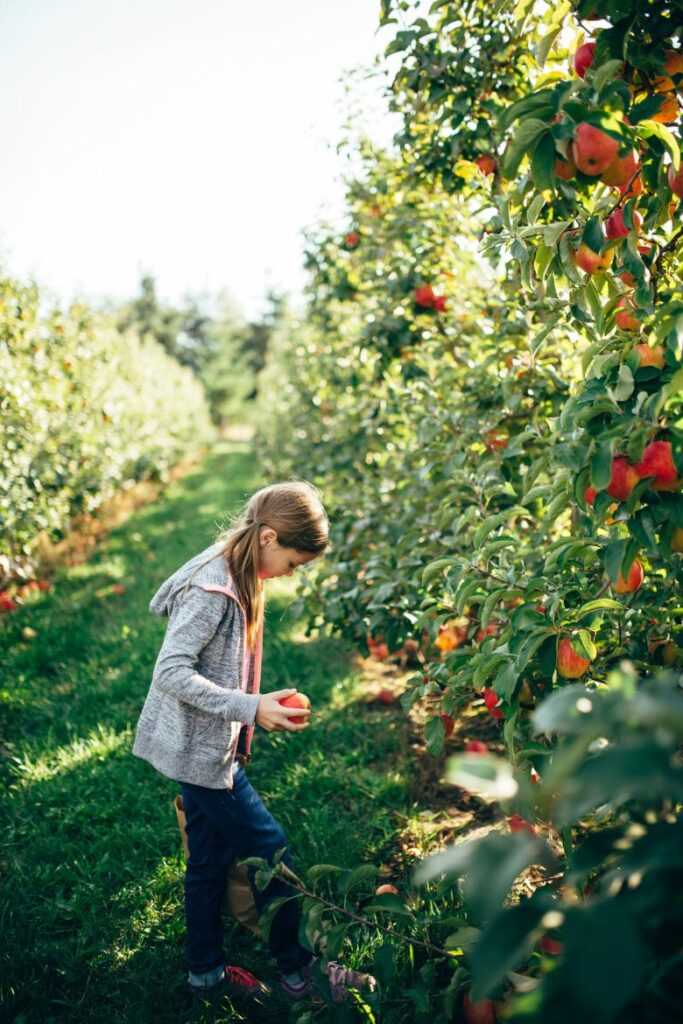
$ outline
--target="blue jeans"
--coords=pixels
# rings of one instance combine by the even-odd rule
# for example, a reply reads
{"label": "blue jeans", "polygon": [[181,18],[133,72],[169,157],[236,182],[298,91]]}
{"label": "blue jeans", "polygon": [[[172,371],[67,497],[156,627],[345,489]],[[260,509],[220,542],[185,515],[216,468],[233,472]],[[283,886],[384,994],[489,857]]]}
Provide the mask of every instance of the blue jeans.
{"label": "blue jeans", "polygon": [[[226,870],[233,861],[248,857],[260,857],[270,860],[277,850],[288,845],[281,827],[267,809],[239,765],[233,773],[233,789],[212,789],[181,782],[190,857],[186,865],[185,886],[185,901],[187,932],[187,964],[192,973],[205,973],[225,963],[223,948],[223,930],[221,907],[226,881]],[[280,908],[272,922],[269,935],[269,946],[281,973],[290,973],[307,964],[313,955],[298,942],[300,915],[298,899],[293,897]],[[262,913],[270,899],[281,896],[294,896],[294,891],[281,880],[275,879],[260,893],[254,885],[255,868],[250,866],[248,873],[258,913]],[[291,855],[288,850],[282,861],[294,871]]]}

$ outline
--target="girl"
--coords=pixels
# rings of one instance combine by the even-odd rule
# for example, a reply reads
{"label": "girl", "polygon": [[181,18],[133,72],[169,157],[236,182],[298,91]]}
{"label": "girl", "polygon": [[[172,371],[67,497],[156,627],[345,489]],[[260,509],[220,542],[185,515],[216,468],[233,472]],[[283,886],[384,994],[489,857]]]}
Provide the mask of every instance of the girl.
{"label": "girl", "polygon": [[[188,983],[192,993],[211,995],[230,990],[257,996],[269,991],[252,973],[224,963],[221,905],[227,866],[235,860],[252,856],[270,859],[277,850],[288,846],[285,834],[249,782],[242,766],[249,760],[254,725],[277,732],[307,729],[310,710],[284,707],[279,701],[297,692],[294,688],[259,694],[264,606],[264,580],[292,573],[324,552],[328,545],[328,520],[318,491],[306,482],[293,481],[266,486],[251,497],[234,526],[222,534],[216,543],[187,562],[162,584],[150,603],[150,611],[170,619],[137,728],[133,753],[181,784],[190,854],[185,877]],[[276,913],[269,932],[269,946],[280,970],[282,988],[296,1000],[312,991],[315,957],[298,943],[299,901],[291,898]],[[348,986],[375,988],[374,979],[331,962],[324,968],[334,1001],[349,998]],[[292,891],[281,879],[274,879],[262,893],[254,885],[255,868],[248,868],[255,904],[260,915],[271,898],[292,895]],[[293,871],[293,862],[288,849],[282,860]]]}

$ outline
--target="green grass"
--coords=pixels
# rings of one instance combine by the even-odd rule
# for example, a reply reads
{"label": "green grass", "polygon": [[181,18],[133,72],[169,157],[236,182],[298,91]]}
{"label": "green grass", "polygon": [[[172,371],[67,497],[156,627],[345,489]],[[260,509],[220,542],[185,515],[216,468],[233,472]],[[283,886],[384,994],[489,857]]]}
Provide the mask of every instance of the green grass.
{"label": "green grass", "polygon": [[[148,613],[149,599],[166,575],[211,542],[226,516],[262,483],[247,447],[236,443],[219,445],[201,467],[168,489],[162,500],[137,512],[102,543],[89,562],[60,572],[50,593],[39,593],[22,609],[5,617],[0,702],[4,823],[0,893],[1,1020],[20,1022],[170,1022],[178,1020],[286,1021],[291,1013],[284,997],[243,1014],[226,1002],[208,1012],[188,1005],[184,987],[183,859],[172,803],[179,787],[131,755],[132,738],[166,625]],[[395,853],[396,816],[407,812],[407,752],[400,717],[363,703],[362,681],[351,665],[351,650],[341,642],[324,637],[305,641],[289,611],[294,583],[285,579],[269,585],[262,689],[296,685],[309,694],[321,717],[301,735],[256,732],[249,776],[285,829],[299,869],[324,861],[349,866],[365,860],[380,865]],[[272,982],[277,978],[266,947],[235,923],[226,924],[226,955]],[[353,963],[366,962],[373,942],[367,935],[343,954]],[[126,593],[117,597],[110,589],[112,583],[123,583]],[[38,637],[25,641],[21,630],[30,625]]]}

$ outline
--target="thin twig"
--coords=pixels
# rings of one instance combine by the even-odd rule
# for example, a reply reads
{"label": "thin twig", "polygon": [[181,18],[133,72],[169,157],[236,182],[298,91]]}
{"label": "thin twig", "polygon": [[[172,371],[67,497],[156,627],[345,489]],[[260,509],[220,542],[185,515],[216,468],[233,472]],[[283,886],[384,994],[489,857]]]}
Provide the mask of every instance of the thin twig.
{"label": "thin twig", "polygon": [[[357,914],[322,897],[303,886],[297,876],[292,873],[283,865],[286,872],[284,879],[287,885],[304,895],[317,901],[329,908],[345,915],[360,923],[392,935],[402,941],[417,945],[448,958],[457,959],[455,954],[430,943],[404,935],[389,926],[382,925],[372,920]],[[296,878],[298,885],[289,880],[289,876]]]}

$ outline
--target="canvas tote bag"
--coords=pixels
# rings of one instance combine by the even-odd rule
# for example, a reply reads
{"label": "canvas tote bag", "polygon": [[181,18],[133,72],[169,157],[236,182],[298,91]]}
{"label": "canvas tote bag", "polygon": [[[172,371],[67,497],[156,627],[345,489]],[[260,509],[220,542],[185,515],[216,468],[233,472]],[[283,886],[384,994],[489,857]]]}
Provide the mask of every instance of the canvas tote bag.
{"label": "canvas tote bag", "polygon": [[[247,875],[247,867],[233,863],[228,869],[226,876],[226,885],[222,907],[222,911],[250,929],[254,934],[259,935],[258,914],[251,888]],[[186,820],[182,797],[179,795],[173,800],[186,859],[189,857],[189,852],[186,828]]]}

